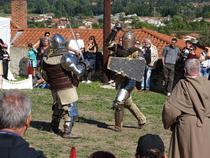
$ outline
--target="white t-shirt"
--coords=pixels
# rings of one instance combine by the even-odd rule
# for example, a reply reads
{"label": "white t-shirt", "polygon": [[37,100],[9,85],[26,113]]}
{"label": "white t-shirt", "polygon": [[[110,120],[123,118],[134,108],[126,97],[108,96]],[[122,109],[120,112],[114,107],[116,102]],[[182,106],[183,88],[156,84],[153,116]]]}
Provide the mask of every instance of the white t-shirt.
{"label": "white t-shirt", "polygon": [[204,60],[201,64],[202,68],[203,67],[209,68],[210,66],[210,59],[206,59],[208,60]]}
{"label": "white t-shirt", "polygon": [[[84,41],[81,39],[76,40],[72,39],[72,41],[71,39],[69,43],[69,47],[71,47],[71,48],[76,50],[79,51],[82,49],[80,48],[84,48]],[[75,52],[69,51],[70,53],[75,54]]]}

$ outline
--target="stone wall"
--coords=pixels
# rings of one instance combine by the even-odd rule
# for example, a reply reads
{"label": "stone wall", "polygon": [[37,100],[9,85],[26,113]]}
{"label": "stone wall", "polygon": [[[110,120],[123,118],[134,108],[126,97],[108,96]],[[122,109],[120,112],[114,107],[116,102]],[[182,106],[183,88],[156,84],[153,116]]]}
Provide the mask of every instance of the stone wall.
{"label": "stone wall", "polygon": [[10,70],[14,76],[15,78],[17,75],[26,76],[27,74],[27,61],[28,61],[26,57],[27,57],[27,48],[23,48],[11,47],[10,52],[10,60],[11,58],[10,65]]}

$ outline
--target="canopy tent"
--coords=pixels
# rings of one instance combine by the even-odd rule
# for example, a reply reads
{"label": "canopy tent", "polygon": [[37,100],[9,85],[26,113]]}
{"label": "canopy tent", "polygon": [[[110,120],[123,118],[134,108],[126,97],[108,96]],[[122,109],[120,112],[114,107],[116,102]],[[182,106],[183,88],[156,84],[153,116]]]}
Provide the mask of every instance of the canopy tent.
{"label": "canopy tent", "polygon": [[0,17],[0,40],[1,38],[4,42],[5,43],[8,45],[8,52],[10,52],[10,42],[11,36],[10,21],[11,21],[10,18],[8,18]]}
{"label": "canopy tent", "polygon": [[[10,47],[11,35],[11,31],[10,24],[11,20],[10,18],[0,17],[0,40],[1,38],[4,42],[5,43],[8,45],[8,50],[7,50],[10,54]],[[14,80],[14,78],[10,70],[8,72],[8,79],[10,80]]]}

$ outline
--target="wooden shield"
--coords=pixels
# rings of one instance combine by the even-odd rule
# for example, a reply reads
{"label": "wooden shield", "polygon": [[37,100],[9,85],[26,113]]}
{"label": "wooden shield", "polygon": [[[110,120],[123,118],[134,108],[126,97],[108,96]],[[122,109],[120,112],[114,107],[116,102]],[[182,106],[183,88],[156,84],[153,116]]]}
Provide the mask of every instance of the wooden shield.
{"label": "wooden shield", "polygon": [[142,79],[144,75],[145,64],[146,64],[145,60],[143,59],[135,59],[120,57],[109,57],[109,59],[107,67],[108,69],[113,71],[117,73],[140,82]]}

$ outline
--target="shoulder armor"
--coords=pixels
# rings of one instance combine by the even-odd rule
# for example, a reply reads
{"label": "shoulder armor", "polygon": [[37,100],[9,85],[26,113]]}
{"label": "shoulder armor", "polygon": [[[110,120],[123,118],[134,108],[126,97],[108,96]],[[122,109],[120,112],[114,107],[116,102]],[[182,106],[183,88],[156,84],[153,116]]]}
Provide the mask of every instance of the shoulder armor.
{"label": "shoulder armor", "polygon": [[61,60],[62,56],[55,56],[53,57],[44,57],[43,60],[46,64],[52,65],[56,65],[61,63]]}

